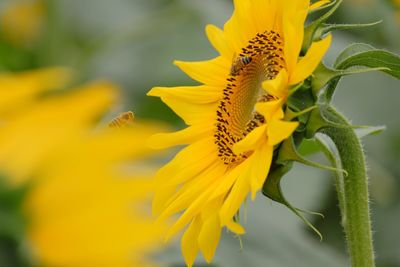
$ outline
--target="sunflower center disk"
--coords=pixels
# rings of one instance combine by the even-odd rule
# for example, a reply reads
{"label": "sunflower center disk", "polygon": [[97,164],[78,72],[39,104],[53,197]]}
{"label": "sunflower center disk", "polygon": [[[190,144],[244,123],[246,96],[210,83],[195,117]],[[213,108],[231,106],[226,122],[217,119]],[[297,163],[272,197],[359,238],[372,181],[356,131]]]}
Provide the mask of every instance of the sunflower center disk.
{"label": "sunflower center disk", "polygon": [[280,71],[285,65],[283,54],[283,41],[279,34],[273,31],[265,31],[267,32],[257,34],[234,60],[227,80],[227,84],[223,91],[223,97],[220,101],[217,111],[217,117],[216,130],[214,135],[215,139],[215,143],[218,147],[218,154],[220,159],[226,164],[237,164],[244,160],[248,155],[244,154],[236,155],[232,150],[233,145],[241,140],[251,131],[265,122],[264,117],[255,111],[254,107],[257,102],[263,102],[268,101],[274,97],[266,94],[261,87],[263,81],[274,79]]}

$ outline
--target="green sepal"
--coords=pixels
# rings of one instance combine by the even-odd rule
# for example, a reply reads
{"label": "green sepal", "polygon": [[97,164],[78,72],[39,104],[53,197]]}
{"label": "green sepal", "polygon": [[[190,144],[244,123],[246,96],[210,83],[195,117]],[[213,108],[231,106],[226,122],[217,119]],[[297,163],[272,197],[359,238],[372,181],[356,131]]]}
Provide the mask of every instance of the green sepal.
{"label": "green sepal", "polygon": [[312,79],[311,86],[312,92],[315,98],[317,99],[320,91],[326,84],[337,76],[334,70],[326,66],[321,62],[317,67],[313,73],[313,77]]}
{"label": "green sepal", "polygon": [[316,33],[316,36],[323,36],[333,31],[338,30],[350,30],[362,28],[371,27],[379,24],[383,21],[381,20],[379,21],[374,22],[370,23],[356,24],[325,24],[319,28],[318,29]]}
{"label": "green sepal", "polygon": [[319,145],[315,139],[315,138],[311,139],[303,139],[302,141],[297,148],[298,151],[301,155],[306,156],[312,155],[316,153],[321,152],[320,146]]}
{"label": "green sepal", "polygon": [[305,53],[308,49],[313,41],[320,40],[322,37],[321,32],[319,29],[324,26],[325,22],[329,19],[339,7],[343,1],[344,0],[337,0],[332,2],[333,3],[328,5],[322,6],[324,7],[319,10],[329,8],[329,10],[324,14],[314,21],[312,22],[305,28],[302,49],[303,53]]}
{"label": "green sepal", "polygon": [[299,212],[307,214],[312,215],[318,216],[324,219],[325,217],[322,213],[311,211],[303,209],[296,208],[296,210],[300,211]]}
{"label": "green sepal", "polygon": [[263,194],[274,201],[285,205],[286,200],[283,195],[282,192],[280,184],[282,177],[291,170],[293,166],[293,162],[287,162],[286,164],[277,166],[271,170],[263,186],[262,191]]}
{"label": "green sepal", "polygon": [[305,109],[298,112],[296,112],[290,109],[287,109],[286,113],[285,111],[285,116],[284,120],[287,121],[291,121],[296,118],[300,118],[299,121],[301,122],[305,122],[301,119],[302,117],[302,116],[310,112],[318,107],[319,106],[315,105]]}
{"label": "green sepal", "polygon": [[352,126],[345,125],[339,124],[335,122],[330,121],[324,114],[328,108],[328,106],[324,104],[320,105],[319,105],[317,109],[312,110],[311,114],[307,123],[307,125],[305,135],[306,138],[309,139],[313,138],[316,133],[321,129],[326,128],[324,127],[345,128],[352,128]]}
{"label": "green sepal", "polygon": [[310,84],[307,80],[307,84],[289,96],[286,103],[285,118],[286,121],[290,121],[296,119],[301,124],[297,127],[296,132],[300,132],[304,131],[311,112],[314,109],[318,107],[315,104],[316,98],[312,94],[310,88]]}
{"label": "green sepal", "polygon": [[296,85],[289,89],[288,96],[288,97],[294,94],[299,90],[305,87],[304,85],[304,81],[302,82],[297,85]]}
{"label": "green sepal", "polygon": [[294,143],[293,138],[287,138],[282,144],[280,148],[278,157],[276,161],[279,164],[285,164],[286,162],[295,161],[303,164],[309,166],[325,170],[333,171],[338,172],[343,172],[346,176],[346,172],[345,170],[336,168],[331,166],[323,165],[319,163],[311,161],[307,159],[300,155],[296,148]]}
{"label": "green sepal", "polygon": [[293,206],[287,201],[282,192],[281,186],[280,184],[281,180],[286,173],[289,172],[292,167],[293,162],[288,162],[285,164],[276,166],[273,171],[271,171],[263,186],[262,193],[269,198],[287,207],[318,235],[321,240],[323,239],[322,235],[315,226],[312,225],[310,221],[305,218],[301,212],[310,213],[306,211],[301,210]]}
{"label": "green sepal", "polygon": [[310,88],[311,88],[311,79],[308,79],[302,83],[302,85],[299,89],[297,86],[291,89],[290,93],[286,102],[286,105],[296,112],[300,112],[310,107],[315,105],[316,98],[312,95]]}
{"label": "green sepal", "polygon": [[384,126],[365,126],[363,127],[359,127],[355,129],[355,132],[360,139],[367,136],[372,135],[377,135],[383,132],[387,128]]}

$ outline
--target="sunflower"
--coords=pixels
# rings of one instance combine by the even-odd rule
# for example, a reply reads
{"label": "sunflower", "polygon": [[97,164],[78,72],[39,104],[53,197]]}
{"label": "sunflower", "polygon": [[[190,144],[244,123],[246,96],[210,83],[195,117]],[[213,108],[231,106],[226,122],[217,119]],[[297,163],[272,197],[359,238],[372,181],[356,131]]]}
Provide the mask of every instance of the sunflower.
{"label": "sunflower", "polygon": [[178,132],[157,134],[149,139],[149,145],[159,149],[179,145],[188,145],[157,173],[156,180],[158,187],[153,203],[153,210],[162,220],[178,213],[182,213],[169,230],[166,240],[188,225],[181,241],[182,252],[188,266],[192,266],[197,254],[200,249],[208,263],[212,260],[219,241],[222,227],[226,227],[232,232],[240,235],[246,231],[234,217],[250,191],[253,199],[267,177],[273,156],[274,147],[292,134],[298,125],[297,122],[284,121],[283,109],[291,87],[300,83],[309,77],[320,62],[329,47],[331,40],[330,36],[312,43],[307,51],[301,51],[303,42],[305,20],[310,9],[317,8],[330,1],[321,1],[310,6],[310,2],[306,0],[236,0],[234,4],[234,13],[221,30],[213,25],[206,26],[206,33],[212,45],[219,52],[219,56],[208,61],[194,62],[175,61],[176,65],[184,72],[202,85],[167,88],[163,87],[155,87],[147,95],[157,96],[185,121],[188,127]]}
{"label": "sunflower", "polygon": [[0,75],[0,173],[9,188],[27,187],[27,191],[24,197],[21,209],[25,219],[23,237],[17,236],[18,242],[25,245],[32,262],[40,266],[70,267],[111,266],[119,267],[138,266],[155,266],[145,255],[156,249],[162,235],[163,225],[155,226],[150,214],[146,214],[146,204],[152,185],[151,176],[155,174],[150,167],[144,163],[144,159],[154,153],[142,141],[161,129],[159,125],[151,123],[130,123],[127,127],[115,128],[98,125],[98,119],[106,112],[117,99],[118,91],[116,86],[108,82],[94,82],[66,92],[52,93],[50,90],[65,86],[71,71],[59,68]]}
{"label": "sunflower", "polygon": [[45,22],[45,3],[41,0],[34,0],[28,1],[20,0],[8,2],[0,14],[0,29],[6,39],[13,44],[17,46],[29,47],[39,38]]}
{"label": "sunflower", "polygon": [[395,11],[394,10],[395,14],[395,19],[398,24],[400,24],[400,0],[393,0],[393,3]]}

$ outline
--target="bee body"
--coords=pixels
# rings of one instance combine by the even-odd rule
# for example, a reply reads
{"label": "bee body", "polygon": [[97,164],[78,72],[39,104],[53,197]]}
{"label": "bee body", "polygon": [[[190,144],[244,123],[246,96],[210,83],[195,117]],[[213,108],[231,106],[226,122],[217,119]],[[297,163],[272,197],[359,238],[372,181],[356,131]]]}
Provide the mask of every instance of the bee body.
{"label": "bee body", "polygon": [[129,111],[128,112],[124,112],[118,115],[117,117],[110,121],[111,122],[107,125],[111,128],[119,128],[124,127],[131,124],[132,123],[134,119],[134,115],[133,112]]}
{"label": "bee body", "polygon": [[246,66],[252,62],[252,58],[247,56],[241,56],[243,57],[238,57],[234,59],[231,67],[230,74],[232,76],[236,76],[240,74],[240,73]]}

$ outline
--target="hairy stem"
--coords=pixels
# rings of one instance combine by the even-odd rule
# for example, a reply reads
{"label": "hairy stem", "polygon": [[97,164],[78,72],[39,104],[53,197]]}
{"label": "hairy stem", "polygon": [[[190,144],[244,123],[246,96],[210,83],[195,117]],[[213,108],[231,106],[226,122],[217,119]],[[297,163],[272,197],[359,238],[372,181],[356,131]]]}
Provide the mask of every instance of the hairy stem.
{"label": "hairy stem", "polygon": [[[354,130],[350,126],[349,128],[325,127],[320,132],[330,137],[337,148],[342,168],[349,172],[347,176],[341,176],[344,181],[337,181],[339,187],[337,191],[339,195],[340,205],[342,217],[342,221],[347,239],[347,243],[352,265],[354,267],[375,267],[369,207],[368,184],[366,170],[366,166],[364,154],[360,141]],[[344,125],[351,125],[345,118],[332,108],[328,108],[325,114],[326,118],[333,122]]]}

